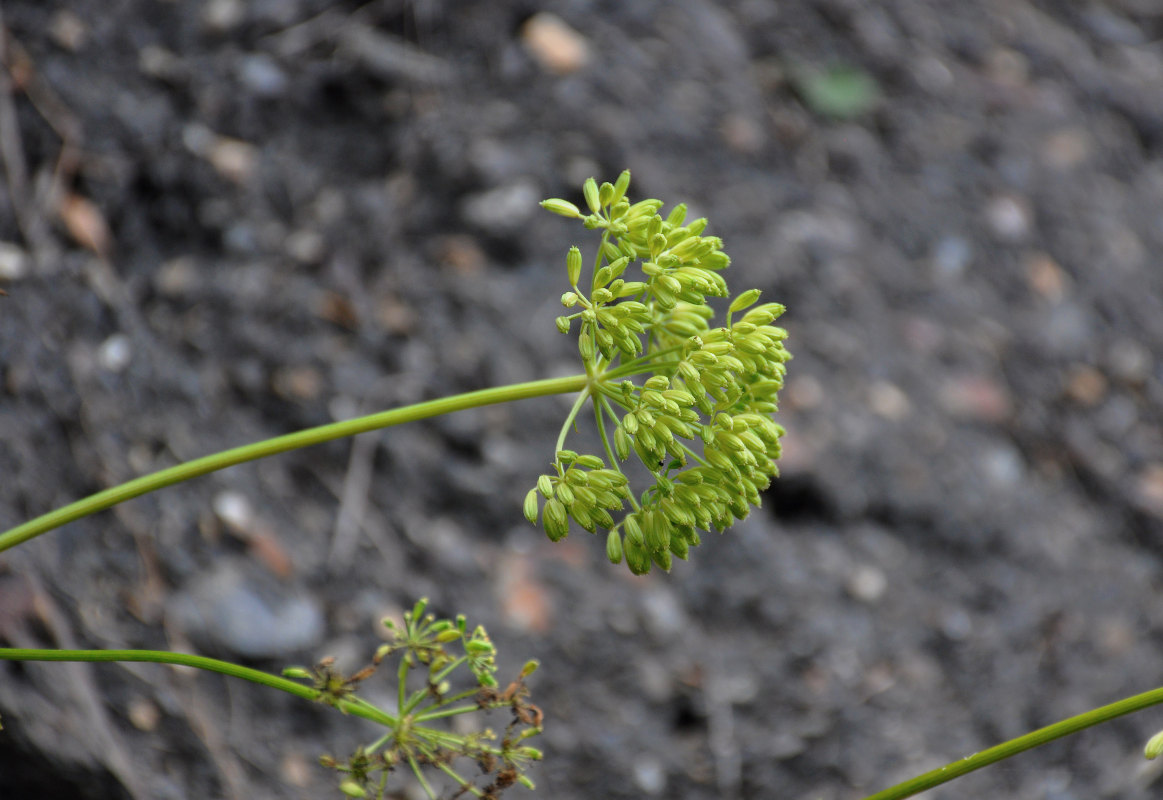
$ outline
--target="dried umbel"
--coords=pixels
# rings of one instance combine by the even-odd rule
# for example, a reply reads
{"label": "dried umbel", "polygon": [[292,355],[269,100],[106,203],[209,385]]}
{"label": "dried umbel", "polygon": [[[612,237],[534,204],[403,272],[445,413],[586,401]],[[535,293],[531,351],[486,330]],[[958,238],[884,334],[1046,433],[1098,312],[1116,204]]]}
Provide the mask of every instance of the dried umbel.
{"label": "dried umbel", "polygon": [[[590,379],[566,421],[558,441],[551,474],[541,476],[525,498],[524,515],[535,525],[539,518],[548,537],[556,542],[568,534],[571,520],[589,532],[607,531],[607,555],[614,564],[624,560],[635,574],[647,573],[653,564],[669,570],[673,556],[685,559],[702,531],[723,530],[761,504],[761,493],[777,475],[782,429],[773,419],[790,354],[784,346],[787,331],[773,324],[785,309],[777,303],[758,304],[759,289],[745,291],[728,304],[721,327],[707,298],[728,298],[728,287],[721,273],[731,264],[719,238],[705,235],[706,218],[686,222],[686,207],[680,204],[661,216],[662,201],[650,199],[631,203],[626,194],[631,177],[627,170],[612,184],[587,180],[582,190],[589,214],[564,199],[548,199],[541,204],[552,213],[582,221],[586,228],[601,232],[587,289],[582,286],[583,256],[579,247],[570,248],[565,263],[570,288],[560,300],[571,313],[556,318],[557,330],[569,334],[577,323],[579,351]],[[564,447],[566,435],[587,403],[591,405],[604,448],[603,455],[580,454]],[[620,465],[634,454],[653,480],[637,495]]]}

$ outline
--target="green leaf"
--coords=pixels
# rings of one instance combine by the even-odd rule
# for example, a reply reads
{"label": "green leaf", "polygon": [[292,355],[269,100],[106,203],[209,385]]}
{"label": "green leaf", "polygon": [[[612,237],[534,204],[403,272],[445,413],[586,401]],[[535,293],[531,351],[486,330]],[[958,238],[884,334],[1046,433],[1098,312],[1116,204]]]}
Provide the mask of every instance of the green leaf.
{"label": "green leaf", "polygon": [[839,65],[823,70],[806,71],[794,78],[797,90],[810,110],[821,116],[839,120],[853,119],[871,110],[879,102],[879,89],[874,79],[866,72],[851,66]]}

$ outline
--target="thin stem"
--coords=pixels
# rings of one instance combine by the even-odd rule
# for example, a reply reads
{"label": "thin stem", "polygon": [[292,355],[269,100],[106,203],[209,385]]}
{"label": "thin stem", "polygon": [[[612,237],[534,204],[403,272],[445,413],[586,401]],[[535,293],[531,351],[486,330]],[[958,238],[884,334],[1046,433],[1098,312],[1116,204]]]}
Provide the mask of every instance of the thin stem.
{"label": "thin stem", "polygon": [[[446,706],[443,706],[415,714],[413,718],[417,723],[478,711],[482,708],[480,705],[475,704],[450,708]],[[490,708],[497,707],[503,707],[504,703],[500,706],[489,706]]]}
{"label": "thin stem", "polygon": [[564,449],[565,442],[567,438],[570,427],[574,425],[577,416],[587,400],[590,396],[590,390],[584,389],[579,395],[562,426],[555,447],[555,453]]}
{"label": "thin stem", "polygon": [[574,375],[481,390],[429,401],[353,419],[325,425],[281,436],[203,457],[144,476],[100,492],[43,515],[0,534],[0,553],[55,528],[152,491],[229,467],[296,449],[362,433],[470,408],[580,390],[587,385],[588,375]]}
{"label": "thin stem", "polygon": [[1077,733],[1085,729],[1163,702],[1163,688],[1158,688],[1089,711],[1058,722],[951,763],[869,796],[863,800],[902,800],[976,770],[1052,741]]}
{"label": "thin stem", "polygon": [[[310,701],[317,701],[323,693],[319,690],[277,675],[219,660],[191,654],[146,650],[76,650],[0,648],[0,660],[59,662],[147,662],[180,665],[218,673],[267,686]],[[395,725],[394,718],[374,707],[339,698],[336,704],[340,710],[380,724]]]}

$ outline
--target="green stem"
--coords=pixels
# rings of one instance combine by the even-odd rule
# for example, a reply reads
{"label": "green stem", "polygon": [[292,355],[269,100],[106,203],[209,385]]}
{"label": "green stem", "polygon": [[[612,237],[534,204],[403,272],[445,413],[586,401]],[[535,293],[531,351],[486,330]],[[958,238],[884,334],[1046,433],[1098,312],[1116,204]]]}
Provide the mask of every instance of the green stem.
{"label": "green stem", "polygon": [[1089,711],[1058,722],[951,763],[869,796],[863,800],[899,800],[910,797],[968,773],[1047,743],[1079,732],[1085,729],[1163,702],[1163,688],[1158,688]]}
{"label": "green stem", "polygon": [[[180,665],[218,673],[267,686],[310,701],[317,701],[322,694],[319,690],[277,675],[219,660],[191,654],[146,650],[76,650],[0,648],[0,660],[63,662],[147,662]],[[336,704],[340,710],[380,724],[394,725],[396,720],[379,709],[340,698]]]}
{"label": "green stem", "polygon": [[100,492],[43,515],[0,534],[0,553],[58,527],[152,491],[229,467],[296,449],[362,433],[466,409],[536,397],[579,391],[585,387],[589,379],[586,375],[574,375],[476,391],[430,401],[304,430],[206,456],[144,476]]}

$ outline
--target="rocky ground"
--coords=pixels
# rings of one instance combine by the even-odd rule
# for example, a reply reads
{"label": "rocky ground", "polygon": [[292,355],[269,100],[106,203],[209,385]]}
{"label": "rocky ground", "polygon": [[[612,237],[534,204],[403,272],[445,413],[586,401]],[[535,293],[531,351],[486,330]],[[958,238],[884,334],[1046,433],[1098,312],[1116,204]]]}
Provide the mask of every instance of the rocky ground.
{"label": "rocky ground", "polygon": [[[665,573],[634,580],[583,533],[554,546],[521,518],[521,497],[547,463],[568,402],[551,398],[460,414],[235,468],[80,521],[0,556],[0,640],[16,646],[177,647],[275,669],[332,654],[355,664],[376,646],[375,621],[427,595],[441,614],[465,613],[490,627],[508,671],[537,656],[534,699],[546,712],[541,797],[854,798],[1039,726],[1162,683],[1158,596],[1163,512],[1162,349],[1163,139],[1163,7],[1150,0],[927,2],[923,0],[557,0],[371,0],[2,0],[0,129],[0,529],[122,480],[209,452],[352,415],[460,391],[577,371],[571,342],[553,331],[566,247],[593,241],[535,203],[631,168],[633,196],[688,202],[727,243],[731,284],[785,303],[794,360],[779,419],[788,428],[783,473],[758,514]],[[102,799],[338,797],[316,756],[354,746],[368,731],[323,709],[212,676],[142,666],[0,666],[0,796]],[[1159,791],[1140,749],[1163,715],[1147,711],[935,790],[933,798],[1139,798]]]}

